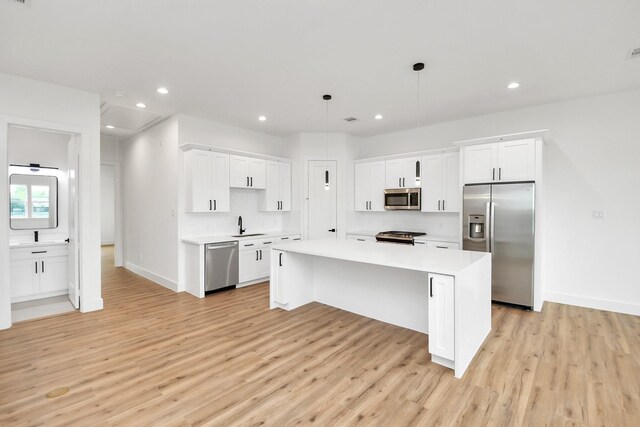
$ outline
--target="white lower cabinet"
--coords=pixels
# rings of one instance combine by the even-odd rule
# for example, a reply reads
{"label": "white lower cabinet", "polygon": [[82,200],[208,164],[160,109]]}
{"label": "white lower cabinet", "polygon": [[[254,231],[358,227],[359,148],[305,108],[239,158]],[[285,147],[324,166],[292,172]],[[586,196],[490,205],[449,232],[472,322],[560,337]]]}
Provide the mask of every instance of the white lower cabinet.
{"label": "white lower cabinet", "polygon": [[270,275],[271,259],[271,246],[274,244],[280,244],[300,240],[300,235],[287,235],[283,236],[271,237],[260,239],[243,240],[239,242],[239,276],[240,286],[263,279],[267,279]]}
{"label": "white lower cabinet", "polygon": [[10,257],[11,302],[19,302],[60,295],[68,292],[68,250],[66,246],[57,245],[45,247],[41,246],[37,248],[11,248]]}
{"label": "white lower cabinet", "polygon": [[287,292],[287,271],[284,267],[286,264],[286,252],[274,250],[272,253],[271,265],[272,264],[271,274],[272,276],[270,281],[271,285],[271,292],[273,296],[273,301],[280,304],[288,304],[289,302]]}
{"label": "white lower cabinet", "polygon": [[363,235],[351,234],[347,234],[346,238],[349,240],[366,241],[368,241],[375,242],[376,240],[375,236]]}
{"label": "white lower cabinet", "polygon": [[428,306],[429,328],[429,351],[432,355],[452,361],[454,360],[455,329],[454,283],[454,277],[445,275],[433,274],[429,274],[429,299]]}

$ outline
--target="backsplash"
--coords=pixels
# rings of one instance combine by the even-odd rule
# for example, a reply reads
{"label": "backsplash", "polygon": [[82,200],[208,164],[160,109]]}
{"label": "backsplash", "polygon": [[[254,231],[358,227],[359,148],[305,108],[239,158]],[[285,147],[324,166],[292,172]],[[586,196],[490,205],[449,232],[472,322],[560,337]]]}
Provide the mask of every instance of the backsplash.
{"label": "backsplash", "polygon": [[284,217],[291,214],[287,212],[259,212],[259,192],[264,190],[238,189],[230,189],[230,212],[224,213],[184,213],[180,232],[180,236],[215,235],[230,235],[239,233],[238,216],[243,216],[243,228],[249,233],[276,231],[282,231]]}
{"label": "backsplash", "polygon": [[387,212],[356,212],[347,231],[367,230],[376,231],[394,230],[424,232],[429,235],[448,236],[454,237],[459,235],[459,214],[455,213],[431,213],[391,211]]}

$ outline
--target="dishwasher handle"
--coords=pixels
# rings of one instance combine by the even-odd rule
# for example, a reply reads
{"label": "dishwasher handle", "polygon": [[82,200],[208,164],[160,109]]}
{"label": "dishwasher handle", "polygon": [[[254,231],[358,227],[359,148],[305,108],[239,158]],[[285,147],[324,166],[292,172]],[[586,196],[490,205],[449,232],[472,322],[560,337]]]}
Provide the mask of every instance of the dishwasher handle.
{"label": "dishwasher handle", "polygon": [[220,249],[230,248],[234,248],[238,246],[237,242],[224,242],[226,243],[212,244],[207,244],[206,247],[207,250]]}

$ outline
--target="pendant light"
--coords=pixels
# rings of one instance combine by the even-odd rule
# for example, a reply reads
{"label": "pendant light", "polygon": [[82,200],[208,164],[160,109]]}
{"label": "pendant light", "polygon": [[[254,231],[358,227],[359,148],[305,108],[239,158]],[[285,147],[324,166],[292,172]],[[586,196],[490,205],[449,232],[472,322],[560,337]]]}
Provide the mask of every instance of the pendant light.
{"label": "pendant light", "polygon": [[[417,132],[419,137],[420,131],[420,100],[421,96],[420,85],[420,73],[425,67],[424,63],[418,62],[413,65],[413,70],[417,75]],[[415,185],[420,188],[421,185],[421,174],[420,161],[418,160],[416,162],[416,166]]]}
{"label": "pendant light", "polygon": [[332,96],[327,94],[323,95],[323,99],[326,103],[325,126],[326,151],[327,169],[325,172],[324,188],[326,191],[330,191],[329,172],[328,166],[329,158],[329,141],[328,130],[329,102],[332,98]]}

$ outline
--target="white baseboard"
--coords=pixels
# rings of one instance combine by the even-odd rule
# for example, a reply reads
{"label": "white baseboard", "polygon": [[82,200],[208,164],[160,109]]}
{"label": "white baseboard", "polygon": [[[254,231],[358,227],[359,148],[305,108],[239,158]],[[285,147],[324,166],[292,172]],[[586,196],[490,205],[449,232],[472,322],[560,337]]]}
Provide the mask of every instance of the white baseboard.
{"label": "white baseboard", "polygon": [[547,301],[589,308],[634,315],[640,315],[640,305],[631,303],[604,299],[593,298],[570,294],[555,292],[545,292],[545,300]]}
{"label": "white baseboard", "polygon": [[124,268],[125,268],[151,281],[169,289],[177,293],[177,283],[165,277],[156,274],[150,271],[128,261],[124,261]]}
{"label": "white baseboard", "polygon": [[103,300],[102,298],[98,298],[90,301],[83,301],[81,300],[80,312],[84,313],[101,310],[103,309]]}
{"label": "white baseboard", "polygon": [[262,278],[254,280],[241,283],[237,285],[236,284],[236,288],[240,288],[257,284],[264,283],[269,281],[269,277],[266,277]]}

